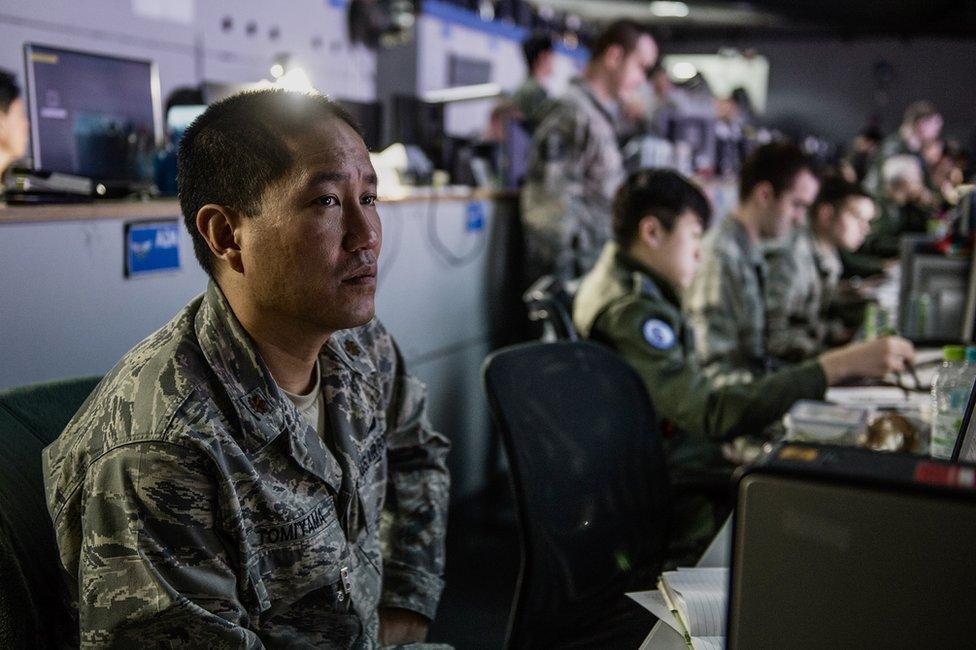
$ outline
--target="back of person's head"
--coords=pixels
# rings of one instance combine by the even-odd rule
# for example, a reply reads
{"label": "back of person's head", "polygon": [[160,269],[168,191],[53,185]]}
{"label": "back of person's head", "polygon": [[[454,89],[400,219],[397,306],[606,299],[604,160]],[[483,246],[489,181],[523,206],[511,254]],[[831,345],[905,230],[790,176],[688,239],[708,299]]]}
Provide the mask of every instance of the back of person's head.
{"label": "back of person's head", "polygon": [[618,189],[614,199],[612,221],[614,239],[622,248],[627,249],[635,241],[641,220],[649,216],[655,217],[669,233],[673,229],[679,217],[687,211],[694,213],[700,220],[703,228],[707,228],[711,218],[711,209],[709,201],[700,189],[679,173],[664,169],[646,169],[632,173]]}
{"label": "back of person's head", "polygon": [[823,178],[819,192],[811,208],[815,215],[820,206],[828,205],[838,211],[848,199],[858,197],[872,199],[871,195],[860,185],[849,181],[837,175],[831,175]]}
{"label": "back of person's head", "polygon": [[931,101],[925,100],[919,100],[909,105],[904,112],[902,123],[907,126],[913,126],[920,121],[939,114],[939,112],[936,107]]}
{"label": "back of person's head", "polygon": [[611,22],[598,36],[591,47],[591,56],[594,61],[600,58],[614,45],[621,47],[625,55],[630,53],[636,48],[641,37],[651,35],[647,30],[635,21],[624,19]]}
{"label": "back of person's head", "polygon": [[15,76],[6,70],[0,69],[0,112],[5,113],[9,111],[10,105],[20,97],[20,89],[16,82]]}
{"label": "back of person's head", "polygon": [[813,160],[794,144],[785,142],[773,142],[761,146],[751,153],[743,162],[740,173],[739,190],[740,201],[746,201],[759,183],[768,182],[772,187],[774,195],[778,196],[791,188],[798,175],[805,170],[814,172]]}
{"label": "back of person's head", "polygon": [[200,264],[210,275],[214,275],[213,257],[207,243],[196,228],[196,216],[201,207],[208,204],[221,205],[249,217],[258,216],[266,189],[289,172],[296,161],[290,140],[309,132],[324,119],[341,119],[362,136],[361,128],[344,108],[321,94],[289,92],[277,88],[244,92],[214,103],[189,126],[182,139],[178,157],[179,200],[187,228],[193,240],[195,253]]}
{"label": "back of person's head", "polygon": [[533,34],[523,42],[522,47],[528,69],[531,74],[536,63],[540,57],[546,53],[554,51],[554,42],[553,38],[549,33],[543,32],[539,32]]}

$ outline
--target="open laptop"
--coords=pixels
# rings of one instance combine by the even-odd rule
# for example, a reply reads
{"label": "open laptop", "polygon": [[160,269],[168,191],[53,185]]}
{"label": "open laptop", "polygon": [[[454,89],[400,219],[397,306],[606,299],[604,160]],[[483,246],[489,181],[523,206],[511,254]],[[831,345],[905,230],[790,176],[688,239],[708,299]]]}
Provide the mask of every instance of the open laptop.
{"label": "open laptop", "polygon": [[976,390],[972,390],[970,396],[956,441],[953,453],[950,459],[954,462],[976,463],[976,418],[974,418],[974,409],[976,409]]}

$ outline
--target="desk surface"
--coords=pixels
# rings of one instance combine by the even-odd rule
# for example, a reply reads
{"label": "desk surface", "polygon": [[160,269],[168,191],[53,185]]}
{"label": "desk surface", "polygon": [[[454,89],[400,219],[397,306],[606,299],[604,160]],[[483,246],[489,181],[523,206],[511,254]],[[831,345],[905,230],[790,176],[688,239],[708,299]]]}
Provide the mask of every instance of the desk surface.
{"label": "desk surface", "polygon": [[[23,223],[113,219],[170,218],[181,215],[179,203],[175,198],[143,200],[106,200],[75,204],[7,205],[0,202],[0,225],[7,223]],[[443,188],[408,188],[401,194],[380,197],[380,211],[383,204],[425,203],[435,201],[493,201],[514,200],[519,196],[516,190],[500,190],[454,186]]]}

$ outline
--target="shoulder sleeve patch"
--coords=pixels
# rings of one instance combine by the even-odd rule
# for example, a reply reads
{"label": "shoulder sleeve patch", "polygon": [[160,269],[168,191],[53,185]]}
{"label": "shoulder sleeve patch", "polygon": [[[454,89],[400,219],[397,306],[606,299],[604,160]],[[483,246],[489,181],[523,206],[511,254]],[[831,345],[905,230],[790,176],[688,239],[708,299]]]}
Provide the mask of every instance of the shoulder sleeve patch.
{"label": "shoulder sleeve patch", "polygon": [[653,347],[660,350],[668,350],[674,347],[676,343],[676,336],[674,331],[669,324],[659,319],[652,318],[645,321],[642,327],[642,335],[646,342]]}

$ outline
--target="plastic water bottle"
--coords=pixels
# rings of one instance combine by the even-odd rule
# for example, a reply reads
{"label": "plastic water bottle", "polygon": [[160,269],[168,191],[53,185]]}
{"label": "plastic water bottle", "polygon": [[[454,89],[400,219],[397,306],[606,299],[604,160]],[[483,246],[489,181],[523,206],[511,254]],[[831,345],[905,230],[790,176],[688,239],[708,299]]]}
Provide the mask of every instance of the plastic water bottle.
{"label": "plastic water bottle", "polygon": [[949,458],[952,453],[967,403],[972,384],[972,375],[965,366],[966,350],[963,346],[945,346],[943,350],[943,362],[933,382],[932,390],[933,414],[930,454],[936,458]]}

